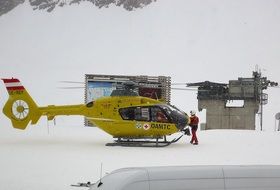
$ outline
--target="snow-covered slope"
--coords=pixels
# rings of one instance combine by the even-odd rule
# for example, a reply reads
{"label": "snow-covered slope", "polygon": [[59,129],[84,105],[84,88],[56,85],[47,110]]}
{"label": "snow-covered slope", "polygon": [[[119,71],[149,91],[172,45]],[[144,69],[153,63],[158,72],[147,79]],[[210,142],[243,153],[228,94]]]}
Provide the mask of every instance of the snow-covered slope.
{"label": "snow-covered slope", "polygon": [[[280,165],[279,156],[280,133],[272,132],[243,131],[225,130],[202,131],[198,133],[200,142],[199,146],[194,146],[189,143],[190,139],[186,136],[177,143],[164,148],[143,148],[121,147],[108,147],[104,145],[108,142],[112,142],[112,138],[97,128],[89,128],[78,126],[66,126],[58,125],[53,127],[50,123],[49,131],[47,127],[31,127],[26,131],[20,131],[10,128],[10,126],[1,126],[0,141],[0,150],[1,154],[0,163],[0,189],[7,189],[11,190],[22,189],[36,190],[35,189],[47,190],[51,189],[56,190],[76,189],[69,186],[77,182],[98,181],[100,174],[100,166],[103,165],[103,176],[107,172],[123,167],[146,166],[163,166],[186,165],[234,165],[273,164]],[[3,128],[8,131],[3,134]]]}

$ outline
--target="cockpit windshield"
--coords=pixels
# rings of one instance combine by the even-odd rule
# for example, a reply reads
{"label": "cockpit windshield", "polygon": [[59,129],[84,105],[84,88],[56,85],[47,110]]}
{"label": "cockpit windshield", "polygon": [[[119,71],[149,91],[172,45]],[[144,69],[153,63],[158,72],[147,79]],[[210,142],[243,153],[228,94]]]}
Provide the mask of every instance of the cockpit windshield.
{"label": "cockpit windshield", "polygon": [[167,112],[165,113],[172,114],[170,113],[174,112],[172,113],[177,112],[180,114],[185,114],[185,113],[177,108],[177,107],[169,105],[161,105],[159,106]]}
{"label": "cockpit windshield", "polygon": [[188,124],[188,117],[186,113],[180,110],[174,106],[168,105],[159,105],[170,117],[174,123],[177,123],[177,127],[181,130]]}

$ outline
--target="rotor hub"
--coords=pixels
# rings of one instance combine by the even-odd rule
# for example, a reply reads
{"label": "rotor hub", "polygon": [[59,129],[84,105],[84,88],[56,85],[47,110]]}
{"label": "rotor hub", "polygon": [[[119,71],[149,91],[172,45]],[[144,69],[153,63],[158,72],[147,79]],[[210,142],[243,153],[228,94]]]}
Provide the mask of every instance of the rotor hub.
{"label": "rotor hub", "polygon": [[23,113],[24,111],[24,107],[23,106],[19,106],[16,108],[18,113]]}

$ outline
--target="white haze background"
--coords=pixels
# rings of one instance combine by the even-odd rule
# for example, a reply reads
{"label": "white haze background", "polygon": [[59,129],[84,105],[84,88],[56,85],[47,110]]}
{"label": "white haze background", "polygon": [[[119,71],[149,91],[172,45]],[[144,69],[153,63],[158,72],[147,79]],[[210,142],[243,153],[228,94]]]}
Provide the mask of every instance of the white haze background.
{"label": "white haze background", "polygon": [[[211,0],[207,1],[187,0],[159,0],[146,7],[130,12],[118,7],[114,7],[99,9],[86,2],[76,5],[55,9],[51,14],[44,11],[34,11],[26,2],[0,18],[0,78],[18,77],[39,106],[82,103],[84,90],[63,90],[56,88],[65,85],[58,82],[63,80],[84,81],[84,74],[157,75],[171,76],[173,82],[199,82],[203,81],[226,82],[242,77],[250,77],[257,64],[262,69],[262,73],[271,80],[279,82],[280,38],[280,0],[237,0],[233,1]],[[111,137],[98,129],[83,127],[83,117],[57,117],[55,126],[43,117],[36,126],[29,126],[26,131],[20,131],[12,128],[10,121],[1,113],[0,118],[0,189],[71,189],[70,184],[81,181],[98,180],[100,164],[103,163],[104,173],[121,167],[167,165],[224,164],[280,164],[279,155],[280,133],[274,132],[275,122],[274,115],[280,111],[279,88],[271,88],[266,91],[269,95],[269,104],[264,106],[264,131],[248,131],[218,130],[199,132],[200,145],[195,147],[187,143],[189,139],[185,137],[178,143],[166,148],[141,148],[107,147],[103,145],[112,141]],[[172,103],[186,111],[197,108],[196,92],[172,91]],[[3,107],[8,97],[4,84],[0,85],[0,106]],[[199,112],[198,116],[205,122],[205,112]]]}

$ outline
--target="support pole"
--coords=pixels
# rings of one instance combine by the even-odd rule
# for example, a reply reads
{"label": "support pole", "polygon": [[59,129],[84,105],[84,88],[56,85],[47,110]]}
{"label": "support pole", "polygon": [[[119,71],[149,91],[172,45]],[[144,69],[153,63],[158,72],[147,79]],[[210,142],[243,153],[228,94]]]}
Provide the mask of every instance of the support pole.
{"label": "support pole", "polygon": [[260,96],[261,100],[260,102],[261,104],[261,108],[260,121],[260,129],[262,132],[263,122],[263,91],[261,88],[261,98]]}

